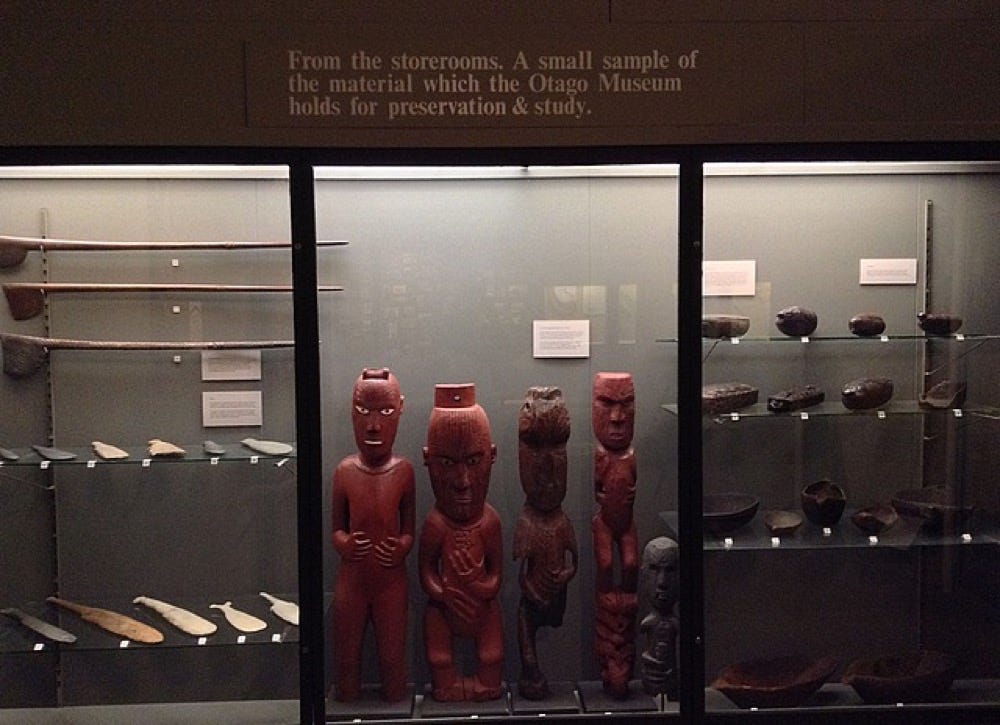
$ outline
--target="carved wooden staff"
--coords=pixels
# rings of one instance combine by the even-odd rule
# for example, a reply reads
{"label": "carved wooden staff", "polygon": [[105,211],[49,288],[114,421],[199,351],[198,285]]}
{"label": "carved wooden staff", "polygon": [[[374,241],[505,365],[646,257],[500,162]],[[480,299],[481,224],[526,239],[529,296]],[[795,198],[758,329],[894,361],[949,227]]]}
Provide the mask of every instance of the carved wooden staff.
{"label": "carved wooden staff", "polygon": [[[168,292],[205,293],[260,293],[291,292],[293,287],[286,285],[249,285],[130,283],[65,283],[17,282],[2,285],[13,319],[23,320],[35,317],[43,311],[45,295],[65,293]],[[344,290],[341,286],[322,285],[316,289],[321,292]]]}
{"label": "carved wooden staff", "polygon": [[271,348],[283,348],[294,347],[294,341],[282,340],[238,341],[101,341],[40,337],[0,332],[0,348],[3,354],[3,371],[12,377],[19,378],[29,376],[38,370],[45,361],[49,350],[58,349],[85,350],[179,350],[184,349],[215,350]]}
{"label": "carved wooden staff", "polygon": [[[193,250],[291,248],[292,242],[283,240],[247,241],[148,241],[144,242],[55,239],[34,237],[10,236],[0,235],[0,268],[14,267],[22,263],[29,250],[71,251],[112,250]],[[317,246],[342,246],[349,242],[341,240],[321,240],[316,242]]]}

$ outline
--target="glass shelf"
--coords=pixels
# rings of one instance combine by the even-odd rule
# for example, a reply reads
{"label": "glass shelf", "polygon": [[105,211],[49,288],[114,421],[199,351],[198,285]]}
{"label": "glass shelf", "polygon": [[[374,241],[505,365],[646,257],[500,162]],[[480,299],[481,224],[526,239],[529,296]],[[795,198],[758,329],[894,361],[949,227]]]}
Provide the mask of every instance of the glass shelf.
{"label": "glass shelf", "polygon": [[[280,620],[268,610],[268,604],[261,596],[249,595],[196,601],[192,599],[172,598],[170,603],[187,609],[218,625],[216,633],[202,637],[193,636],[179,630],[147,606],[132,603],[131,599],[88,600],[80,603],[109,610],[133,618],[162,632],[165,640],[156,644],[144,644],[128,640],[86,621],[79,616],[47,602],[31,602],[18,605],[18,609],[65,630],[77,637],[77,641],[69,644],[53,642],[31,630],[9,616],[0,615],[0,653],[19,652],[49,652],[59,649],[69,650],[160,649],[203,646],[239,646],[296,643],[299,639],[299,628]],[[252,633],[240,632],[227,622],[221,611],[209,608],[209,603],[221,603],[228,600],[237,608],[261,619],[267,623],[266,629]],[[282,599],[292,599],[294,595],[277,593]]]}
{"label": "glass shelf", "polygon": [[154,464],[159,465],[163,463],[213,463],[247,461],[253,464],[263,461],[272,461],[277,465],[283,465],[284,460],[296,458],[297,451],[292,443],[293,449],[289,454],[281,456],[273,456],[253,451],[238,442],[220,444],[227,450],[224,455],[210,455],[205,453],[201,443],[191,444],[175,444],[186,451],[184,456],[150,456],[146,446],[130,447],[121,448],[129,454],[129,458],[107,460],[99,458],[90,447],[58,447],[60,450],[75,454],[75,458],[67,460],[52,460],[44,458],[32,448],[21,448],[7,449],[20,457],[16,460],[0,460],[0,467],[26,467],[46,468],[60,466],[74,466],[97,467],[107,465],[140,465],[147,467]]}
{"label": "glass shelf", "polygon": [[[754,336],[710,338],[702,337],[703,344],[724,344],[736,345],[748,343],[796,343],[800,344],[816,342],[851,341],[868,343],[879,342],[934,340],[971,341],[986,341],[1000,339],[1000,335],[995,334],[963,333],[956,333],[945,335],[933,335],[921,333],[907,335],[887,334],[872,336],[845,335],[841,336],[789,336],[785,335],[758,337]],[[656,338],[656,343],[678,343],[678,338]]]}
{"label": "glass shelf", "polygon": [[[774,412],[767,409],[766,402],[760,402],[730,413],[704,414],[703,419],[718,423],[737,422],[745,418],[756,419],[764,418],[809,420],[814,417],[840,416],[885,418],[904,415],[945,415],[957,418],[970,418],[1000,420],[1000,408],[985,406],[966,406],[962,408],[939,409],[923,407],[915,400],[892,401],[876,409],[855,410],[847,409],[841,402],[827,401],[802,409],[789,412]],[[673,415],[678,415],[678,406],[674,404],[661,404],[662,408]]]}
{"label": "glass shelf", "polygon": [[[705,551],[871,548],[888,548],[899,549],[928,546],[962,546],[1000,543],[1000,522],[982,513],[973,512],[962,531],[929,532],[917,519],[901,516],[895,524],[875,537],[862,531],[850,521],[855,509],[847,509],[838,523],[825,529],[812,523],[803,516],[803,522],[794,533],[776,537],[766,527],[763,520],[764,510],[760,510],[748,524],[723,535],[705,534],[703,547]],[[678,513],[674,511],[660,512],[660,517],[670,531],[667,535],[676,536],[678,529]]]}

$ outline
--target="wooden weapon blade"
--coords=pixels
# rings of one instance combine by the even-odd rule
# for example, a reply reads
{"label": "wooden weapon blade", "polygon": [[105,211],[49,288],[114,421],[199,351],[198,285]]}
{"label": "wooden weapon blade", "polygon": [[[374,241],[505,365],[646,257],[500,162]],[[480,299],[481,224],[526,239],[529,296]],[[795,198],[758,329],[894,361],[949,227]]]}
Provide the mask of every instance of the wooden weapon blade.
{"label": "wooden weapon blade", "polygon": [[[289,285],[247,285],[139,283],[53,283],[20,282],[2,284],[13,319],[23,320],[35,317],[43,311],[45,295],[64,293],[167,292],[208,293],[289,293],[293,288]],[[343,287],[330,285],[321,285],[316,288],[318,292],[343,291]]]}
{"label": "wooden weapon blade", "polygon": [[17,620],[25,627],[52,641],[61,643],[70,644],[74,643],[77,639],[75,635],[63,629],[31,615],[17,608],[3,608],[0,613],[8,616]]}
{"label": "wooden weapon blade", "polygon": [[119,636],[138,642],[149,644],[155,644],[163,641],[164,635],[158,630],[123,614],[100,608],[91,607],[67,600],[50,596],[46,600],[76,613],[83,619]]}
{"label": "wooden weapon blade", "polygon": [[[53,239],[49,238],[0,235],[0,269],[19,265],[24,259],[28,250],[73,251],[112,250],[193,250],[291,248],[292,242],[284,240],[244,241],[215,240],[203,241],[116,241]],[[344,240],[317,240],[317,246],[342,246],[349,243]]]}
{"label": "wooden weapon blade", "polygon": [[16,378],[29,376],[38,370],[45,361],[49,350],[58,349],[83,350],[220,350],[294,347],[294,341],[285,340],[233,341],[100,341],[41,337],[0,332],[0,347],[3,353],[3,369],[6,374]]}

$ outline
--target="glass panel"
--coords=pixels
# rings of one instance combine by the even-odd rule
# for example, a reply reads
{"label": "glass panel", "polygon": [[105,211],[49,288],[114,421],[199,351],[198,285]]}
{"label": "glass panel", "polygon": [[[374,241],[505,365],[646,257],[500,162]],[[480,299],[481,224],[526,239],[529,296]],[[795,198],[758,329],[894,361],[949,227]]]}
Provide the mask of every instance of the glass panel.
{"label": "glass panel", "polygon": [[[293,601],[297,593],[294,367],[287,169],[278,167],[113,167],[0,169],[0,235],[46,239],[36,243],[1,241],[6,302],[0,314],[3,336],[0,503],[6,521],[0,529],[0,601],[8,616],[0,618],[0,705],[7,707],[102,706],[153,702],[254,701],[253,709],[295,718],[298,708],[298,628],[278,616],[260,592]],[[288,452],[251,450],[242,440],[281,442]],[[205,710],[192,710],[192,719],[209,720]],[[86,240],[83,250],[63,240]],[[225,711],[239,714],[240,702]]]}
{"label": "glass panel", "polygon": [[[328,715],[332,718],[548,713],[660,708],[663,698],[642,693],[641,652],[650,648],[637,623],[651,611],[646,591],[604,597],[619,602],[628,624],[624,671],[632,686],[624,698],[605,697],[595,655],[598,575],[590,526],[595,507],[595,442],[590,413],[596,372],[631,372],[635,394],[634,452],[638,474],[634,508],[637,538],[624,547],[634,557],[666,528],[658,512],[676,508],[676,420],[659,406],[676,398],[676,347],[656,341],[676,335],[677,177],[674,167],[520,168],[317,169],[318,237],[349,239],[349,246],[320,257],[320,280],[344,285],[345,291],[321,302],[324,452],[330,477],[342,466],[324,505],[332,529],[324,575],[330,608]],[[362,455],[377,462],[360,466],[351,415],[360,422],[377,405],[353,400],[356,381],[364,368],[394,372],[405,400],[392,453],[409,461],[414,471],[414,544],[397,579],[364,552],[383,536],[365,536],[366,544],[347,544],[352,529],[370,526],[397,532],[406,507],[376,502],[376,491],[404,491],[405,475],[384,484],[372,471],[380,457],[361,440]],[[488,537],[477,533],[487,520],[452,509],[457,494],[447,492],[442,460],[461,470],[473,465],[458,453],[444,451],[438,424],[429,432],[436,385],[474,383],[476,401],[486,412],[497,452],[485,501],[498,512],[499,524]],[[519,419],[532,386],[557,386],[572,423],[565,451],[564,519],[540,505],[524,514],[525,490],[560,477],[559,434],[519,442]],[[430,605],[419,574],[422,548],[431,581],[464,579],[457,586],[490,603],[467,630],[448,604]],[[358,651],[349,641],[370,619],[399,642],[402,650],[380,666],[371,630]],[[537,627],[537,662],[551,693],[537,701],[525,695],[538,676],[521,664],[521,643],[530,660],[531,630]],[[403,658],[406,687],[400,703],[378,691]],[[535,568],[524,575],[539,592],[539,606],[524,605],[518,570],[529,558]],[[493,636],[501,623],[503,656],[471,646],[471,635]],[[490,545],[502,580],[498,593],[476,588],[491,564]],[[646,675],[675,668],[668,644],[661,644]],[[465,539],[476,556],[466,563],[439,553]],[[577,542],[579,566],[562,593],[569,541]],[[527,410],[557,410],[549,394],[536,390]],[[670,602],[652,636],[671,637]],[[637,575],[631,562],[624,573],[616,563],[615,587]],[[409,603],[387,593],[398,580],[408,587]],[[627,461],[609,487],[629,488]],[[385,389],[384,381],[364,381],[358,390]],[[435,661],[433,669],[423,643],[429,630]],[[443,436],[448,445],[461,446],[465,433]],[[437,503],[431,484],[432,472],[442,491]],[[498,673],[502,696],[490,692]],[[621,620],[606,610],[602,615],[613,625]],[[432,513],[436,504],[453,518]],[[461,634],[453,651],[449,634]],[[519,644],[519,616],[526,634]]]}
{"label": "glass panel", "polygon": [[[1000,166],[993,164],[798,164],[755,164],[706,167],[703,391],[707,709],[711,711],[773,707],[886,709],[966,706],[1000,701],[1000,566],[1000,500],[997,496],[1000,310],[994,279],[1000,255],[994,234],[1000,205]],[[748,291],[729,286],[749,273]],[[920,312],[943,316],[921,321]]]}

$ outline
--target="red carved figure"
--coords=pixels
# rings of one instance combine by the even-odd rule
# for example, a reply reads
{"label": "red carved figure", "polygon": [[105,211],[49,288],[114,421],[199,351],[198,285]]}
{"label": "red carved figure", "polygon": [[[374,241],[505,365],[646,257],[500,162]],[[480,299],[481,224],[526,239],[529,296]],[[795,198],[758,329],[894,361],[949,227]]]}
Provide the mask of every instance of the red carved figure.
{"label": "red carved figure", "polygon": [[[438,701],[485,700],[500,698],[502,691],[503,640],[501,607],[497,599],[501,583],[502,555],[502,525],[496,512],[486,501],[491,469],[497,457],[486,412],[476,403],[474,384],[436,385],[434,404],[423,454],[436,501],[421,529],[418,559],[421,584],[429,598],[424,621],[425,648],[432,675],[432,696]],[[457,637],[474,639],[478,667],[472,675],[463,676],[456,665],[452,640]]]}
{"label": "red carved figure", "polygon": [[[632,374],[617,372],[600,372],[594,378],[592,405],[592,425],[596,439],[594,482],[598,510],[592,520],[596,578],[596,614],[595,649],[601,669],[601,676],[605,692],[616,698],[626,698],[635,654],[635,618],[637,610],[638,546],[633,514],[637,473],[634,452],[631,446],[634,429],[635,394]],[[616,583],[614,573],[616,551],[620,566],[620,580]]]}
{"label": "red carved figure", "polygon": [[405,698],[407,678],[405,651],[408,593],[405,559],[413,545],[415,525],[415,496],[414,473],[411,462],[392,453],[403,403],[398,381],[387,369],[364,369],[353,389],[352,420],[358,452],[341,460],[333,475],[332,503],[333,545],[341,559],[335,586],[331,627],[333,631],[336,699],[352,702],[361,695],[361,655],[365,628],[370,621],[374,630],[384,698],[390,702]]}
{"label": "red carved figure", "polygon": [[561,505],[566,493],[567,458],[566,442],[570,434],[570,419],[560,389],[553,387],[531,387],[519,414],[519,473],[526,500],[515,530],[513,552],[514,560],[520,560],[519,581],[522,592],[518,613],[518,639],[521,656],[521,672],[518,684],[518,693],[529,699],[543,699],[549,695],[548,683],[539,666],[536,648],[536,633],[540,626],[561,627],[566,604],[566,585],[577,571],[578,553],[574,530]]}

